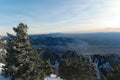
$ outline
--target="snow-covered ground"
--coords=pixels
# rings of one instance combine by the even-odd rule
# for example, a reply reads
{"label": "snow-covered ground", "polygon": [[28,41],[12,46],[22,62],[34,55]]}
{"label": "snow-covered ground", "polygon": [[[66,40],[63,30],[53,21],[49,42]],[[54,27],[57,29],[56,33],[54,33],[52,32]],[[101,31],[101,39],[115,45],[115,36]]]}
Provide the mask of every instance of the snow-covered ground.
{"label": "snow-covered ground", "polygon": [[58,77],[54,74],[49,75],[51,76],[45,78],[44,80],[64,80],[59,78],[61,77]]}

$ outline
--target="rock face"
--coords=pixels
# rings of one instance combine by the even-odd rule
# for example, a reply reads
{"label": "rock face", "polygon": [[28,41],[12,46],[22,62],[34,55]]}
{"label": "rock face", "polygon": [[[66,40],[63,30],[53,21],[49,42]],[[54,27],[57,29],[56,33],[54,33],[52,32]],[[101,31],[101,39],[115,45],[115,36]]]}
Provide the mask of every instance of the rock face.
{"label": "rock face", "polygon": [[8,40],[8,46],[7,50],[8,52],[6,60],[7,63],[5,68],[8,68],[5,70],[5,74],[9,76],[10,75],[12,76],[12,80],[43,80],[45,76],[49,75],[51,72],[51,68],[49,64],[49,62],[45,61],[42,60],[41,57],[40,53],[39,53],[31,46],[27,32],[28,27],[22,23],[21,23],[16,27],[18,28],[13,28],[14,32],[15,30],[16,35],[14,35],[7,33],[10,38],[11,38],[9,42]]}

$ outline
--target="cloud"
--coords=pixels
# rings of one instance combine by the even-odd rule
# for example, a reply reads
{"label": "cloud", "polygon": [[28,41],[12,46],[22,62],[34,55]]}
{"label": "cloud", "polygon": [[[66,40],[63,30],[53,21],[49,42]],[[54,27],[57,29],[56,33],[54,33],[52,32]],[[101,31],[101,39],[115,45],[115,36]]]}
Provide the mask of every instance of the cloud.
{"label": "cloud", "polygon": [[118,28],[114,28],[108,27],[109,28],[105,28],[105,30],[120,30],[119,26]]}
{"label": "cloud", "polygon": [[[73,30],[74,31],[78,30],[79,31],[86,31],[90,30],[92,31],[96,30],[98,31],[99,29],[103,30],[106,28],[110,27],[119,28],[120,14],[119,8],[120,10],[120,0],[79,0],[38,0],[34,0],[36,1],[30,0],[29,2],[26,0],[24,3],[22,0],[18,2],[17,2],[13,0],[13,2],[5,1],[0,1],[0,19],[1,17],[0,24],[0,30],[4,30],[15,26],[21,22],[25,22],[24,23],[29,25],[30,27],[30,33],[40,33],[59,32],[68,32]],[[111,30],[113,30],[112,28]],[[4,26],[4,29],[3,28]]]}

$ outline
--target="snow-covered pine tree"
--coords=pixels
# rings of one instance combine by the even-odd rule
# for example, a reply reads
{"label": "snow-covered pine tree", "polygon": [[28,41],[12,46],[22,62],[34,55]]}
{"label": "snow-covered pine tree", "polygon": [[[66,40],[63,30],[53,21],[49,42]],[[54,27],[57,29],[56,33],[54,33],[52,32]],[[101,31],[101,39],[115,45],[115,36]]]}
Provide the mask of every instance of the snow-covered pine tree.
{"label": "snow-covered pine tree", "polygon": [[96,75],[96,71],[93,66],[91,61],[90,58],[85,58],[82,56],[79,57],[77,57],[71,60],[67,59],[65,59],[61,62],[63,63],[60,63],[59,68],[59,76],[64,79],[69,80],[105,80],[105,79],[101,77],[104,75],[100,74],[101,79],[98,79]]}
{"label": "snow-covered pine tree", "polygon": [[50,74],[51,72],[51,68],[49,62],[45,61],[42,60],[40,53],[39,53],[34,49],[30,43],[29,38],[27,32],[28,27],[22,23],[21,23],[16,27],[18,28],[13,28],[14,32],[15,30],[16,35],[14,35],[7,33],[10,38],[9,42],[8,40],[8,45],[7,52],[8,52],[6,60],[7,64],[6,62],[5,73],[7,75],[8,75],[12,76],[12,80],[44,80],[44,77]]}
{"label": "snow-covered pine tree", "polygon": [[5,57],[7,52],[6,49],[7,45],[7,41],[2,38],[4,37],[0,36],[0,63],[5,63]]}
{"label": "snow-covered pine tree", "polygon": [[108,73],[107,79],[110,80],[120,80],[120,65],[119,65],[115,67]]}

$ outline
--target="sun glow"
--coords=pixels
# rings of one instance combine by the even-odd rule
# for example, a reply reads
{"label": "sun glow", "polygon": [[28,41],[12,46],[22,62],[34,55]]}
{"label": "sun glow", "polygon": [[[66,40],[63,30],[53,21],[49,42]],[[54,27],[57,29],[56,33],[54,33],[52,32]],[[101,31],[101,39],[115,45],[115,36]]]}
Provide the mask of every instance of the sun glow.
{"label": "sun glow", "polygon": [[117,0],[113,1],[115,0],[110,0],[110,3],[108,3],[108,8],[106,8],[106,16],[108,16],[103,19],[107,21],[105,21],[106,23],[106,25],[107,23],[109,27],[114,27],[112,28],[117,27],[117,28],[120,27],[120,0]]}

